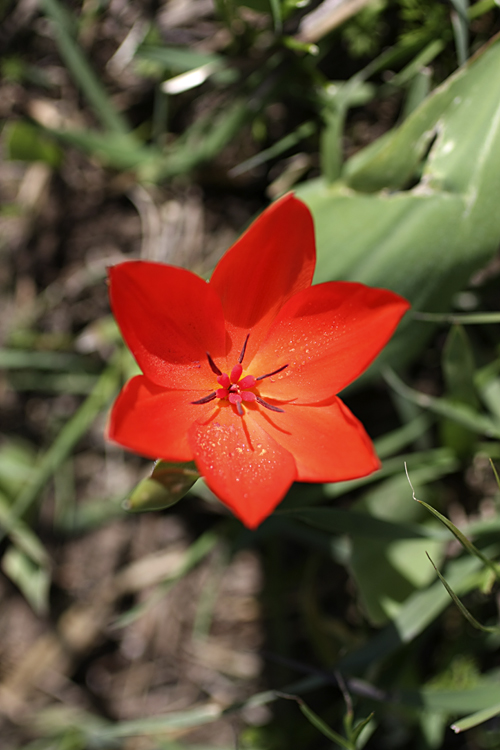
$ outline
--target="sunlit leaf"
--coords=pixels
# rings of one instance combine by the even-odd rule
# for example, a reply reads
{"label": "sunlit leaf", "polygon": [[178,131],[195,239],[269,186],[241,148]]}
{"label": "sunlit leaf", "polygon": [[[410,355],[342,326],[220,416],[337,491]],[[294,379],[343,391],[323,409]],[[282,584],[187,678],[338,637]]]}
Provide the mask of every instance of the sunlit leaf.
{"label": "sunlit leaf", "polygon": [[[449,309],[453,295],[465,285],[473,272],[487,263],[497,250],[500,239],[500,213],[497,209],[497,197],[500,192],[500,171],[497,167],[500,156],[500,44],[497,40],[446,81],[396,129],[355,155],[346,164],[341,180],[329,185],[322,178],[303,183],[296,192],[311,208],[316,224],[318,255],[316,280],[346,279],[389,288],[405,296],[417,311],[443,312]],[[430,326],[407,316],[379,362],[402,362],[416,355],[431,332]]]}

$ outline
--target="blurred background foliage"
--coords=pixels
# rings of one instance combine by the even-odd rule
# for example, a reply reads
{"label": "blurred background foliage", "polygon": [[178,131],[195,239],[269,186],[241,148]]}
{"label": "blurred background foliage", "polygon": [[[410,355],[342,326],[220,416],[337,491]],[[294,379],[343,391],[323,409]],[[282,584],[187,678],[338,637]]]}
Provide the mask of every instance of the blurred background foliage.
{"label": "blurred background foliage", "polygon": [[[500,210],[500,9],[494,0],[324,0],[157,0],[0,0],[0,307],[0,635],[0,746],[7,748],[82,750],[89,748],[295,750],[337,747],[376,750],[483,750],[500,747],[499,508],[500,416]],[[265,204],[292,189],[309,205],[315,220],[318,249],[316,280],[349,279],[393,289],[411,300],[413,308],[378,364],[343,396],[373,437],[384,468],[375,476],[336,485],[295,485],[274,515],[252,534],[227,514],[189,465],[149,464],[104,442],[106,412],[119,387],[136,370],[109,313],[105,281],[107,265],[136,257],[178,264],[208,277],[219,257]]]}

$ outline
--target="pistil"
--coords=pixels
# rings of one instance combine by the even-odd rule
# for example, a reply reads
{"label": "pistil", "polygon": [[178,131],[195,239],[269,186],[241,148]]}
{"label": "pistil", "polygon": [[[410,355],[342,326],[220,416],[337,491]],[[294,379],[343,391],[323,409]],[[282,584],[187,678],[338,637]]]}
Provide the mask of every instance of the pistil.
{"label": "pistil", "polygon": [[266,402],[262,397],[248,389],[254,388],[258,382],[281,372],[289,366],[286,364],[267,374],[257,377],[248,374],[242,378],[243,368],[242,363],[245,353],[249,336],[247,335],[237,363],[232,369],[230,375],[221,371],[207,351],[208,364],[217,377],[217,383],[222,387],[200,399],[191,403],[196,405],[208,403],[216,398],[228,400],[236,409],[240,416],[245,415],[241,402],[255,402],[268,409],[275,412],[285,412],[281,408]]}

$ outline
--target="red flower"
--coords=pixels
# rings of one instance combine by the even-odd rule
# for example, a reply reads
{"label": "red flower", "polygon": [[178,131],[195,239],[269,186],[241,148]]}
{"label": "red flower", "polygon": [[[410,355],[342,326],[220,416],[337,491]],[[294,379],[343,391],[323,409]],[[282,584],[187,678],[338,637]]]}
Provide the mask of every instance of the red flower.
{"label": "red flower", "polygon": [[386,344],[409,305],[404,299],[389,291],[370,288],[357,283],[332,282],[311,286],[315,264],[313,219],[305,205],[289,194],[265,211],[219,262],[209,283],[181,268],[144,261],[127,262],[110,268],[110,294],[112,309],[126,342],[144,374],[129,380],[117,398],[110,417],[109,438],[145,456],[172,461],[194,461],[210,488],[248,527],[253,528],[272,512],[295,480],[309,482],[332,482],[365,476],[380,466],[365,430],[336,394],[361,374]]}

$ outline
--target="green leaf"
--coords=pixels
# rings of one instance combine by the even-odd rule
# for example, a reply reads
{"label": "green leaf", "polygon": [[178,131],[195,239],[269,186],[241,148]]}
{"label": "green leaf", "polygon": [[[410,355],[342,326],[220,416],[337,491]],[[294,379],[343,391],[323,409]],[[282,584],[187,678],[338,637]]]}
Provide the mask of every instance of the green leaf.
{"label": "green leaf", "polygon": [[389,385],[398,393],[421,407],[428,409],[436,414],[450,419],[474,432],[491,437],[500,437],[500,423],[486,415],[479,413],[467,404],[454,403],[448,399],[434,397],[415,390],[408,386],[389,368],[385,368],[383,372],[385,378]]}
{"label": "green leaf", "polygon": [[220,69],[226,65],[225,58],[220,55],[209,53],[200,52],[186,47],[162,46],[144,43],[136,51],[135,57],[155,62],[162,66],[162,68],[181,73],[189,71],[208,64],[216,66]]}
{"label": "green leaf", "polygon": [[339,746],[347,750],[355,750],[355,745],[350,741],[340,735],[329,727],[318,715],[313,712],[299,696],[280,692],[276,692],[276,697],[284,698],[288,700],[294,700],[299,706],[300,710],[313,726],[319,730],[323,735],[334,742]]}
{"label": "green leaf", "polygon": [[314,726],[326,737],[331,740],[340,747],[344,748],[347,750],[354,750],[354,745],[329,727],[322,719],[318,716],[301,700],[299,700],[299,706],[301,711],[311,723]]}
{"label": "green leaf", "polygon": [[474,727],[500,714],[500,702],[488,708],[481,710],[470,715],[451,725],[451,728],[456,734]]}
{"label": "green leaf", "polygon": [[461,326],[455,325],[450,330],[443,349],[442,366],[443,374],[448,396],[455,400],[469,404],[473,407],[477,406],[478,401],[474,386],[475,365],[471,346],[467,334]]}
{"label": "green leaf", "polygon": [[438,577],[448,593],[450,597],[462,614],[471,624],[475,628],[483,632],[500,634],[500,627],[492,627],[484,626],[478,622],[462,603],[444,577],[440,572],[430,556],[427,553],[427,556],[435,570]]}
{"label": "green leaf", "polygon": [[[399,649],[402,644],[410,643],[436,619],[450,603],[449,595],[438,580],[423,591],[417,591],[409,596],[390,623],[364,645],[342,658],[337,665],[340,670],[345,671],[363,669],[378,662]],[[451,561],[447,566],[447,580],[457,594],[463,595],[476,587],[479,580],[480,561],[472,556]]]}
{"label": "green leaf", "polygon": [[50,583],[50,575],[48,569],[37,564],[20,549],[12,546],[5,553],[2,558],[2,570],[19,588],[33,609],[36,613],[42,615],[48,613],[48,598]]}
{"label": "green leaf", "polygon": [[[303,183],[296,191],[311,209],[315,221],[318,257],[315,281],[320,282],[335,279],[344,279],[392,289],[408,299],[416,311],[445,312],[450,306],[454,294],[465,286],[473,272],[486,264],[496,252],[500,241],[500,213],[497,209],[497,197],[500,192],[500,171],[497,166],[500,159],[500,42],[496,40],[438,88],[397,128],[351,158],[345,166],[341,180],[330,185],[322,178]],[[407,362],[419,352],[431,332],[431,328],[407,315],[390,345],[377,362]]]}
{"label": "green leaf", "polygon": [[98,731],[100,741],[117,738],[139,736],[149,736],[168,731],[175,731],[198,726],[202,726],[215,721],[221,716],[222,709],[214,703],[204,705],[183,711],[172,712],[159,716],[152,716],[147,718],[121,722]]}
{"label": "green leaf", "polygon": [[457,53],[457,57],[459,65],[464,65],[468,57],[469,39],[469,23],[468,14],[469,4],[468,0],[449,0],[455,9],[451,15],[452,26],[455,38],[455,42]]}
{"label": "green leaf", "polygon": [[153,164],[164,158],[161,152],[154,146],[147,147],[143,145],[130,133],[115,133],[111,131],[103,132],[92,130],[65,130],[49,129],[48,132],[63,143],[74,146],[96,157],[106,165],[121,170],[145,169],[148,164]]}
{"label": "green leaf", "polygon": [[374,539],[386,542],[395,540],[422,539],[442,539],[442,535],[434,530],[423,526],[393,523],[370,515],[365,512],[352,511],[334,508],[306,508],[288,511],[285,514],[323,531],[334,534],[346,534],[363,539]]}
{"label": "green leaf", "polygon": [[[406,540],[394,538],[390,540],[384,539],[382,535],[368,537],[352,536],[348,565],[356,582],[363,607],[374,624],[381,625],[394,618],[404,604],[414,592],[429,585],[434,577],[433,571],[428,566],[425,556],[427,549],[440,560],[443,556],[446,542],[439,528],[427,528],[422,522],[426,516],[416,504],[409,502],[410,494],[405,475],[401,473],[366,491],[362,499],[354,506],[375,516],[376,520],[408,528],[417,528],[421,535]],[[449,471],[444,467],[435,472],[424,466],[414,470],[414,474],[420,484],[420,492],[428,492],[424,485]]]}
{"label": "green leaf", "polygon": [[29,123],[22,121],[8,122],[3,130],[6,144],[8,158],[13,160],[28,161],[42,161],[54,168],[58,168],[62,161],[62,152],[58,145],[39,128]]}
{"label": "green leaf", "polygon": [[500,581],[500,566],[496,563],[485,556],[452,522],[427,503],[415,497],[415,495],[412,484],[413,498],[420,504],[426,508],[447,527],[464,548],[468,552],[476,557],[483,562],[483,564],[491,570]]}
{"label": "green leaf", "polygon": [[430,313],[414,311],[413,314],[416,319],[429,322],[446,323],[465,325],[491,324],[500,322],[500,313],[495,312],[491,313]]}
{"label": "green leaf", "polygon": [[302,140],[312,135],[316,130],[316,124],[312,121],[308,121],[303,123],[294,131],[276,142],[270,147],[259,152],[257,154],[232,168],[229,172],[231,177],[236,177],[280,155],[284,152],[292,148]]}
{"label": "green leaf", "polygon": [[[30,527],[19,518],[11,527],[10,532],[10,537],[16,548],[32,561],[32,563],[38,567],[48,569],[50,561],[47,551],[40,540]],[[0,525],[6,527],[10,519],[10,508],[9,504],[4,496],[0,493]]]}
{"label": "green leaf", "polygon": [[350,740],[355,744],[355,746],[363,731],[367,729],[374,716],[374,713],[370,713],[365,719],[359,721],[356,725],[351,731]]}
{"label": "green leaf", "polygon": [[[446,391],[446,395],[453,403],[469,405],[473,410],[478,408],[478,400],[474,384],[475,366],[472,350],[468,337],[463,327],[455,325],[450,330],[443,348],[442,359],[442,369]],[[441,422],[441,435],[443,443],[453,449],[457,456],[466,457],[472,454],[475,446],[475,436],[473,432],[451,420],[446,419]]]}
{"label": "green leaf", "polygon": [[6,497],[4,502],[9,502],[22,488],[34,467],[36,459],[36,452],[34,448],[30,443],[5,439],[0,446],[0,490]]}
{"label": "green leaf", "polygon": [[20,490],[10,511],[8,518],[2,521],[3,532],[0,528],[0,540],[15,527],[16,522],[33,504],[57,468],[70,454],[78,441],[90,426],[100,411],[107,405],[118,388],[119,378],[116,356],[100,377],[90,394],[74,415],[63,427],[50,447],[44,454],[37,465],[30,474],[24,487]]}
{"label": "green leaf", "polygon": [[73,35],[75,24],[74,18],[68,8],[58,0],[41,0],[41,8],[50,20],[54,27],[56,40],[61,56],[76,82],[106,129],[116,134],[126,134],[129,130],[127,123],[113,105],[99,79],[93,71]]}
{"label": "green leaf", "polygon": [[128,500],[124,504],[125,509],[131,512],[140,512],[157,510],[169,507],[177,503],[191,488],[200,476],[193,462],[173,462],[157,461],[150,477],[142,480],[132,492]]}

